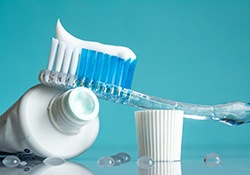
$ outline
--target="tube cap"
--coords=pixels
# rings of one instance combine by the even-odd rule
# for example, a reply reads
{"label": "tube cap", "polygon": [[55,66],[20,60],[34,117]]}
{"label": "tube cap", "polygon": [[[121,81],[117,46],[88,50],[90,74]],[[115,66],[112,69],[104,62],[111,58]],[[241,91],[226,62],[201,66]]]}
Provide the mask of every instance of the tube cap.
{"label": "tube cap", "polygon": [[69,90],[52,99],[48,108],[50,119],[54,126],[60,131],[66,134],[76,134],[80,132],[82,127],[90,121],[97,117],[99,112],[99,102],[96,96],[91,90],[84,87],[77,87],[77,88]]}
{"label": "tube cap", "polygon": [[182,131],[183,129],[183,111],[177,110],[145,110],[141,111],[135,111],[136,129],[137,133],[138,147],[139,157],[146,156],[150,157],[156,161],[179,161],[181,158]]}

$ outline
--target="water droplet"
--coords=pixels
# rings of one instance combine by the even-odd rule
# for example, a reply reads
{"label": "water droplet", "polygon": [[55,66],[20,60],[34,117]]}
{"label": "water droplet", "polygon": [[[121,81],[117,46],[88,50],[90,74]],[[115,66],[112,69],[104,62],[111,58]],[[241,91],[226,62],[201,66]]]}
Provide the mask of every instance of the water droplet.
{"label": "water droplet", "polygon": [[21,164],[19,165],[23,166],[27,165],[27,162],[25,161],[23,161],[19,163]]}
{"label": "water droplet", "polygon": [[102,158],[98,159],[97,164],[101,167],[105,168],[113,166],[115,162],[111,157],[100,157]]}
{"label": "water droplet", "polygon": [[118,156],[122,158],[122,163],[126,163],[130,161],[131,157],[126,153],[122,152],[115,155]]}
{"label": "water droplet", "polygon": [[140,168],[145,169],[149,168],[153,166],[155,161],[151,158],[147,156],[143,156],[141,157],[137,160],[137,164]]}
{"label": "water droplet", "polygon": [[208,166],[219,166],[221,163],[221,158],[218,154],[214,153],[208,153],[208,155],[207,153],[203,159],[203,162]]}
{"label": "water droplet", "polygon": [[19,165],[21,161],[20,160],[17,156],[9,156],[5,157],[2,161],[3,165],[7,167],[11,168],[15,167]]}
{"label": "water droplet", "polygon": [[65,163],[65,159],[58,157],[50,157],[46,158],[43,162],[44,164],[52,166],[57,166],[61,165]]}
{"label": "water droplet", "polygon": [[26,148],[27,149],[24,149],[25,154],[26,153],[30,153],[30,150]]}
{"label": "water droplet", "polygon": [[23,170],[26,172],[30,170],[30,168],[29,167],[25,167]]}
{"label": "water droplet", "polygon": [[117,155],[113,155],[115,156],[111,156],[111,160],[112,158],[114,162],[114,166],[118,166],[123,163],[123,158]]}

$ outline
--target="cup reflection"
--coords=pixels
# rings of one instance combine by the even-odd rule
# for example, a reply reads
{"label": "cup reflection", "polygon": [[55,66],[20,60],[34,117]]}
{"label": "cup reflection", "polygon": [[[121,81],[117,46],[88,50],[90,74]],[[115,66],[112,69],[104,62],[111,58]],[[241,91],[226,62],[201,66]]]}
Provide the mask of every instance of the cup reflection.
{"label": "cup reflection", "polygon": [[138,175],[182,175],[181,164],[181,162],[179,161],[174,162],[174,161],[172,162],[155,162],[154,165],[148,168],[144,168],[138,167]]}

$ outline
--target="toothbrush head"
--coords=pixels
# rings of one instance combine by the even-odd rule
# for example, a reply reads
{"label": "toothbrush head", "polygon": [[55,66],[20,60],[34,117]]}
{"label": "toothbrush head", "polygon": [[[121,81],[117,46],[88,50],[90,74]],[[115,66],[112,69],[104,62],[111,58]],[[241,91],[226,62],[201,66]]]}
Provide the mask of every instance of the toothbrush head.
{"label": "toothbrush head", "polygon": [[68,33],[62,26],[58,19],[57,26],[57,38],[52,38],[52,43],[51,50],[46,70],[41,70],[39,77],[40,82],[47,85],[65,88],[74,88],[80,86],[88,87],[95,91],[95,90],[99,91],[100,90],[105,93],[111,86],[113,90],[123,88],[130,89],[137,61],[135,54],[127,47],[107,45],[99,43],[81,40]]}

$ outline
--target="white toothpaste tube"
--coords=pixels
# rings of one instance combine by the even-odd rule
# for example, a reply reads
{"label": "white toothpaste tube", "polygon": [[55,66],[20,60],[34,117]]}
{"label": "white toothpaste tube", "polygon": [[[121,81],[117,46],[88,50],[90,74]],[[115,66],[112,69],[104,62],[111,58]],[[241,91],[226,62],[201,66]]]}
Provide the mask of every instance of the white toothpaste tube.
{"label": "white toothpaste tube", "polygon": [[11,107],[0,117],[0,151],[7,152],[16,152],[28,149],[35,154],[42,157],[56,156],[66,158],[72,158],[86,151],[94,142],[99,132],[99,119],[98,115],[99,111],[99,103],[97,98],[91,90],[82,87],[73,89],[67,91],[43,85],[38,85],[33,87],[29,90]]}

